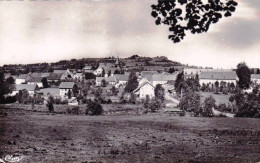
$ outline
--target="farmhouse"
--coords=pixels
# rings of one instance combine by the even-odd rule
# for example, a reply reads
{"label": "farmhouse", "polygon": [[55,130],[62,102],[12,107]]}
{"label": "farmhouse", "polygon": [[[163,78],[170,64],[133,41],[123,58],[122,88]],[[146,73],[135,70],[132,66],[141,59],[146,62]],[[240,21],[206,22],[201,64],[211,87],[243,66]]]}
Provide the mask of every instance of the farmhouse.
{"label": "farmhouse", "polygon": [[30,96],[33,96],[35,93],[37,89],[38,91],[38,86],[35,84],[16,84],[15,86],[15,90],[13,91],[11,95],[15,95],[21,90],[27,90]]}
{"label": "farmhouse", "polygon": [[29,74],[28,74],[22,74],[18,76],[15,80],[15,84],[20,84],[28,82],[26,81],[32,78],[31,77]]}
{"label": "farmhouse", "polygon": [[199,81],[200,85],[205,84],[213,84],[217,81],[219,82],[234,83],[236,86],[236,82],[238,78],[237,77],[236,73],[233,71],[228,71],[226,72],[201,72],[201,74],[199,76]]}
{"label": "farmhouse", "polygon": [[85,72],[92,73],[93,72],[92,67],[93,66],[86,66],[83,68],[83,72],[84,72],[87,73]]}
{"label": "farmhouse", "polygon": [[31,78],[31,79],[27,81],[27,84],[35,84],[40,88],[44,87],[43,86],[42,81],[42,77],[33,77],[35,78]]}
{"label": "farmhouse", "polygon": [[98,76],[99,75],[101,75],[103,71],[102,67],[99,66],[96,70],[95,69],[93,73]]}
{"label": "farmhouse", "polygon": [[41,89],[38,91],[36,92],[39,94],[43,96],[44,97],[48,97],[46,96],[50,95],[55,98],[59,98],[60,96],[60,92],[59,88],[44,88],[46,89]]}
{"label": "farmhouse", "polygon": [[74,80],[80,80],[81,81],[84,77],[83,73],[79,72],[78,72],[74,74],[73,77]]}
{"label": "farmhouse", "polygon": [[128,81],[129,75],[121,74],[115,74],[114,77],[116,78],[117,84],[118,86],[122,85],[120,86],[126,85],[127,81]]}
{"label": "farmhouse", "polygon": [[74,82],[62,82],[59,87],[60,92],[60,96],[63,97],[69,96],[68,95],[69,91],[70,91],[72,95],[72,89],[74,88],[75,84]]}
{"label": "farmhouse", "polygon": [[252,83],[256,84],[260,84],[260,74],[253,74],[252,73],[251,78]]}
{"label": "farmhouse", "polygon": [[57,73],[59,74],[55,73],[51,73],[47,78],[48,82],[56,82],[60,81],[63,74]]}
{"label": "farmhouse", "polygon": [[109,85],[115,85],[116,83],[116,78],[114,76],[110,76],[108,77],[96,77],[96,86],[101,86],[102,80],[106,80],[104,81],[108,82]]}
{"label": "farmhouse", "polygon": [[155,96],[154,93],[154,86],[149,82],[144,82],[140,84],[139,84],[138,88],[136,88],[133,92],[137,97],[143,99],[147,97],[145,96],[150,96],[148,97],[153,98]]}
{"label": "farmhouse", "polygon": [[153,75],[146,75],[145,77],[154,87],[158,84],[167,84],[169,82],[175,81],[177,76],[178,75],[166,74],[155,74]]}

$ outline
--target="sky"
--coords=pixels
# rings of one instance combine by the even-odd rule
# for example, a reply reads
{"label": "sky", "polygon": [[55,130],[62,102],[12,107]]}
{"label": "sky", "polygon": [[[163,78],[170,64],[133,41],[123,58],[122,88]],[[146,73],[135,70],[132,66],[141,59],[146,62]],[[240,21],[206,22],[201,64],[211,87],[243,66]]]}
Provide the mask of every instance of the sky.
{"label": "sky", "polygon": [[65,59],[69,60],[73,58],[104,57],[110,56],[127,57],[136,54],[149,57],[160,56],[166,56],[170,59],[185,64],[200,66],[208,66],[216,68],[235,68],[239,62],[245,61],[249,67],[253,67],[260,68],[260,0],[236,0],[238,3],[235,13],[229,18],[224,17],[216,24],[211,25],[207,33],[193,35],[188,33],[182,42],[175,44],[168,39],[169,31],[166,25],[155,26],[155,20],[151,15],[151,4],[157,4],[157,0],[23,0],[19,1],[15,0],[2,0],[0,4],[0,66],[6,64],[21,64],[45,62],[54,62]]}

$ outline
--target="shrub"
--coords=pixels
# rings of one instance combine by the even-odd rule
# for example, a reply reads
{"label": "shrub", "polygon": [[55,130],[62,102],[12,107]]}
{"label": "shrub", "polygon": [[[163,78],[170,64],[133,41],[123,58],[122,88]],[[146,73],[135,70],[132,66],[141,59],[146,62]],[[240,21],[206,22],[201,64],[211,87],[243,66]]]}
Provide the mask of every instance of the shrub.
{"label": "shrub", "polygon": [[48,96],[50,97],[48,98],[46,106],[48,107],[49,112],[53,112],[54,110],[54,105],[53,107],[54,100],[52,96]]}
{"label": "shrub", "polygon": [[86,111],[85,114],[94,115],[101,115],[103,111],[102,105],[97,101],[88,100],[87,105]]}
{"label": "shrub", "polygon": [[71,113],[72,114],[79,115],[80,114],[80,110],[79,106],[75,106],[77,107],[73,107]]}

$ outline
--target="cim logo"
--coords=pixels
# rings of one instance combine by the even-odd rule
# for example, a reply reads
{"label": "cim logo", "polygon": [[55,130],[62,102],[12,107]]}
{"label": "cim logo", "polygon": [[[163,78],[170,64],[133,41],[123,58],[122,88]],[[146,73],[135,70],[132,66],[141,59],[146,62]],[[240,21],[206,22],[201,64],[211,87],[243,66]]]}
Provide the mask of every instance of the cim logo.
{"label": "cim logo", "polygon": [[22,160],[22,156],[18,156],[8,155],[3,159],[5,160],[1,159],[0,158],[0,163],[7,163],[10,162],[8,163],[20,162],[18,161]]}

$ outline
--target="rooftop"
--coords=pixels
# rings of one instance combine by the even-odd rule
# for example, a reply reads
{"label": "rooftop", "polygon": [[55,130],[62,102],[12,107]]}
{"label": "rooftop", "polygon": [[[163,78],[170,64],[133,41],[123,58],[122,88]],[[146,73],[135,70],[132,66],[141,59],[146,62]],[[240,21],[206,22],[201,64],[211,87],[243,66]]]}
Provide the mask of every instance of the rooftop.
{"label": "rooftop", "polygon": [[74,87],[75,83],[73,82],[62,82],[59,87],[61,90],[61,88],[68,89],[72,89]]}

